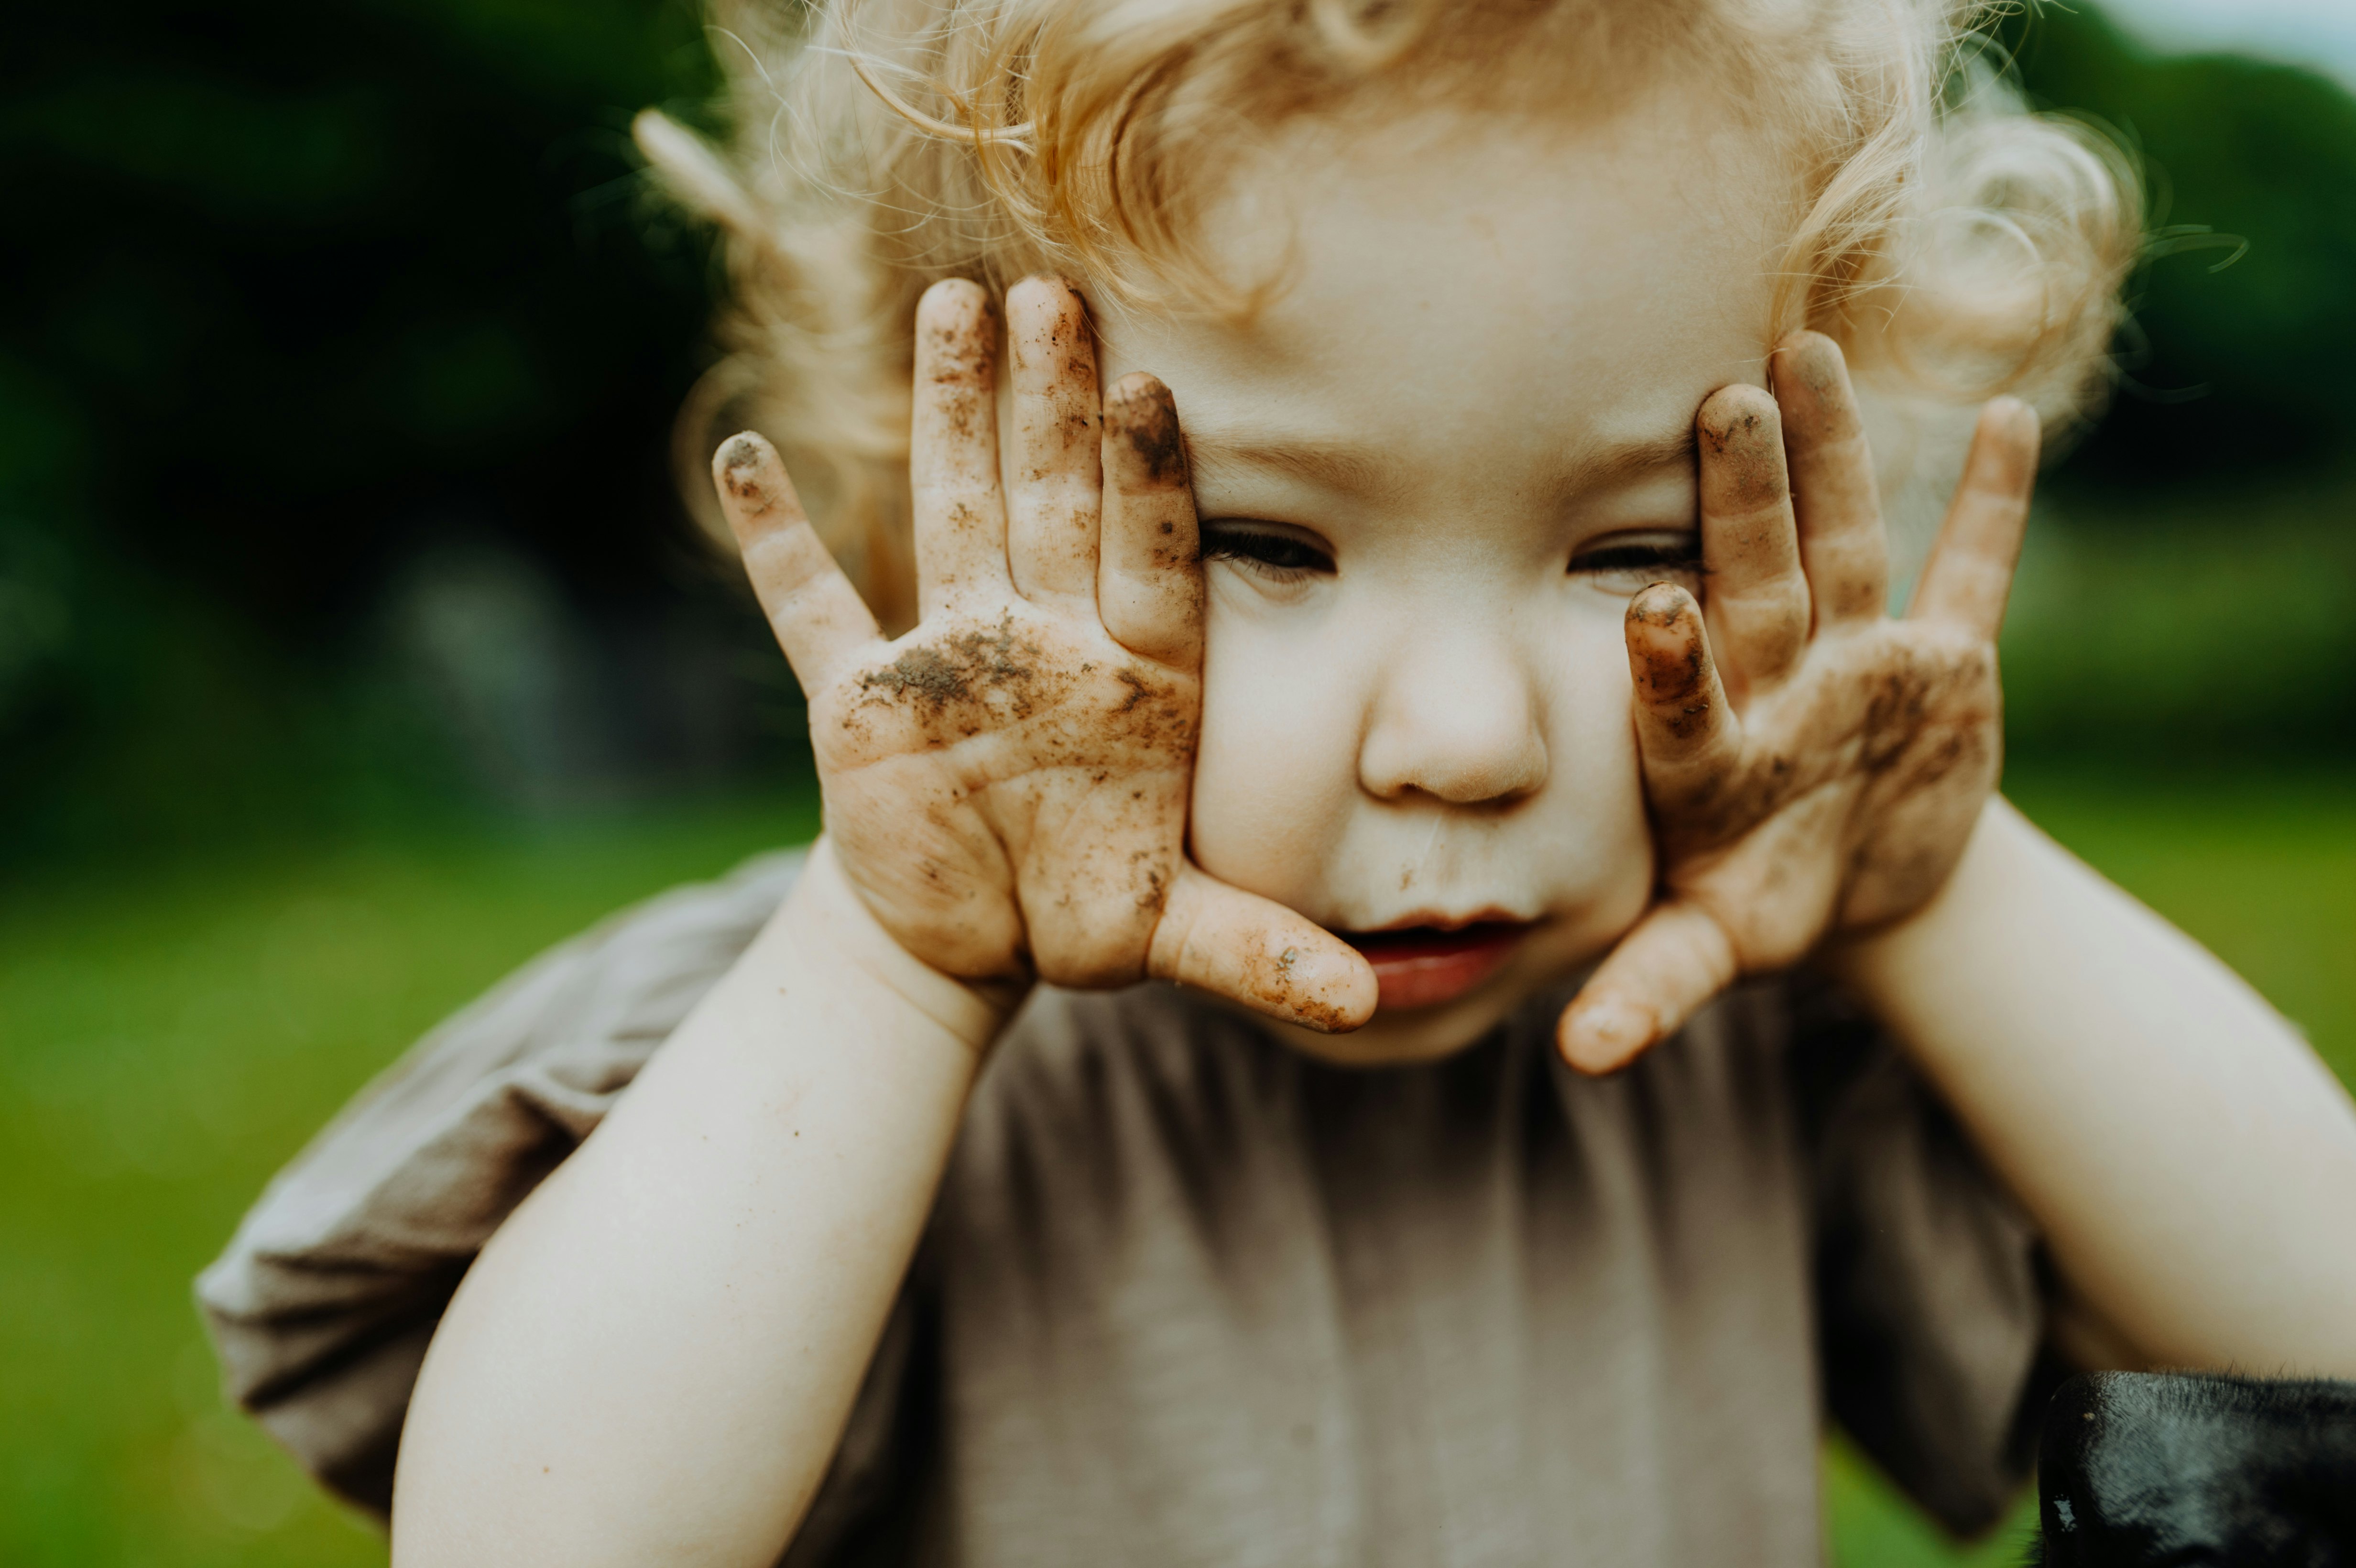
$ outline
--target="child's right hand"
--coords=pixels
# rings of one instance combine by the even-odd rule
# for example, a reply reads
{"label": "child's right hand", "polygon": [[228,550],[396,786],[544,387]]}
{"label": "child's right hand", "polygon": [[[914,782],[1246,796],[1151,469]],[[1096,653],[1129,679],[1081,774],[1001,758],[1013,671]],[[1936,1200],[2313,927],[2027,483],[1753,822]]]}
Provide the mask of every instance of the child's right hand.
{"label": "child's right hand", "polygon": [[1099,421],[1091,335],[1082,303],[1066,283],[1032,278],[1008,293],[1013,395],[1012,485],[1001,486],[996,427],[996,315],[980,286],[957,280],[929,289],[917,310],[911,475],[921,621],[890,643],[807,520],[774,449],[757,434],[735,435],[714,455],[714,479],[755,591],[807,696],[828,837],[844,873],[884,928],[916,958],[968,981],[1037,976],[1069,987],[1114,987],[1151,976],[1190,983],[1280,1019],[1329,1031],[1356,1028],[1373,1014],[1377,985],[1363,956],[1292,911],[1212,879],[1185,856],[1186,816],[1199,716],[1203,597],[1194,505],[1173,401],[1157,379],[1136,374],[1112,388]]}

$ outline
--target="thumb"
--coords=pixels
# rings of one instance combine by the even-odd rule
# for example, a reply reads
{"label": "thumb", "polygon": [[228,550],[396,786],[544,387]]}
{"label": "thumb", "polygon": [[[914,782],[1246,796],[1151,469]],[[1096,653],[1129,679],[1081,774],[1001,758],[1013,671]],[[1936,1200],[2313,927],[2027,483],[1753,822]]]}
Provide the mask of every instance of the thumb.
{"label": "thumb", "polygon": [[1147,968],[1153,977],[1174,980],[1227,997],[1277,1019],[1329,1033],[1344,1032],[1364,1025],[1375,1012],[1378,985],[1364,955],[1303,917],[1281,905],[1217,880],[1187,860],[1182,863],[1151,940]]}
{"label": "thumb", "polygon": [[1730,940],[1714,917],[1697,904],[1674,901],[1656,905],[1618,943],[1562,1015],[1558,1030],[1558,1045],[1569,1066],[1593,1075],[1616,1071],[1672,1032],[1737,976],[1738,966]]}

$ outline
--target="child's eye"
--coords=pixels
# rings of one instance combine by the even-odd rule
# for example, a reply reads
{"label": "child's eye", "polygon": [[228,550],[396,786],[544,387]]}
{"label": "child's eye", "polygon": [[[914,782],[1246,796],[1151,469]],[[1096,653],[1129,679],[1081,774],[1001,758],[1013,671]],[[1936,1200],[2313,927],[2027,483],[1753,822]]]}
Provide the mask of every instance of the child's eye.
{"label": "child's eye", "polygon": [[1704,571],[1697,533],[1665,529],[1612,534],[1590,541],[1576,551],[1568,567],[1571,574],[1594,581],[1598,586],[1633,592],[1657,581],[1697,581]]}
{"label": "child's eye", "polygon": [[1333,571],[1333,560],[1324,549],[1309,539],[1279,525],[1258,523],[1213,522],[1202,526],[1202,556],[1205,560],[1228,560],[1272,581],[1289,583]]}

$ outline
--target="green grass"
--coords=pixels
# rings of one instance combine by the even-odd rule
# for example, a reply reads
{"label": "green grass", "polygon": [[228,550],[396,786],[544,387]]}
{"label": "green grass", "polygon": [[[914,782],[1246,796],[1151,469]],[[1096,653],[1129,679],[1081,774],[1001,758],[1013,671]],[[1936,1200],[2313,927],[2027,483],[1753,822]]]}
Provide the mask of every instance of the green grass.
{"label": "green grass", "polygon": [[[381,1564],[381,1541],[320,1499],[251,1426],[223,1411],[187,1291],[263,1181],[357,1086],[440,1017],[539,949],[631,900],[809,832],[811,813],[799,804],[687,811],[499,836],[457,830],[362,846],[50,876],[0,894],[0,1562],[21,1565]],[[2356,787],[2322,781],[2261,781],[2162,787],[2056,776],[2017,784],[2016,796],[2068,843],[2216,947],[2305,1026],[2345,1076],[2356,1067]],[[1959,1554],[1839,1447],[1827,1465],[1826,1503],[1846,1568],[2013,1562],[2017,1535]]]}
{"label": "green grass", "polygon": [[2276,484],[2240,494],[2223,487],[2102,499],[2083,495],[2055,501],[2030,528],[2001,642],[2008,740],[2019,754],[2155,761],[2254,754],[2348,758],[2356,737],[2356,479]]}
{"label": "green grass", "polygon": [[0,1561],[16,1568],[382,1563],[380,1539],[321,1499],[252,1426],[224,1411],[189,1296],[192,1275],[217,1252],[262,1183],[357,1087],[440,1017],[537,951],[619,906],[679,880],[714,874],[756,848],[809,836],[812,813],[789,805],[580,825],[501,839],[464,833],[333,851],[186,864],[134,879],[119,869],[10,889],[0,910],[0,1381],[9,1419],[0,1428]]}

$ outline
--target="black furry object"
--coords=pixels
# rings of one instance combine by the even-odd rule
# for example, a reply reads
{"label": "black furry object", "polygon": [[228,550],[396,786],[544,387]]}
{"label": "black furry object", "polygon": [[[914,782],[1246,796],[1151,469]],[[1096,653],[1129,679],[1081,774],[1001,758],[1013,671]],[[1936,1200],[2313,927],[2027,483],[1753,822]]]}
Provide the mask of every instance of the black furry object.
{"label": "black furry object", "polygon": [[2101,1373],[2072,1378],[2055,1394],[2046,1416],[2039,1457],[2041,1543],[2033,1560],[2051,1568],[2356,1568],[2356,1383],[2328,1381],[2275,1381],[2208,1374]]}

